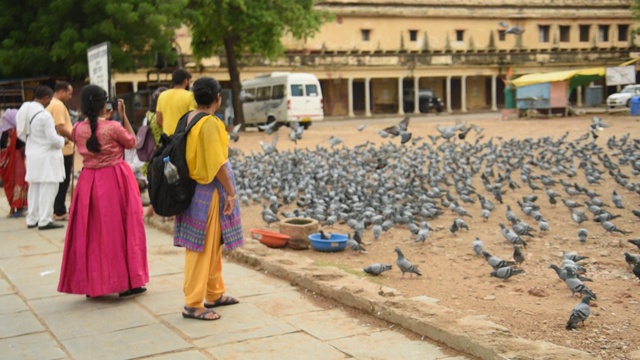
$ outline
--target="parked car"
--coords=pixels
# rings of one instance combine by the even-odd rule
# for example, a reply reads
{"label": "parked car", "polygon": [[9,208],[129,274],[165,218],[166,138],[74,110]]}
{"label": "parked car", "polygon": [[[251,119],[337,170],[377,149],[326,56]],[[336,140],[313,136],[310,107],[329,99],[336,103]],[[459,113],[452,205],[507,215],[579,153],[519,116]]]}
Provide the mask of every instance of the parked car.
{"label": "parked car", "polygon": [[[434,110],[439,113],[443,111],[444,107],[444,102],[440,98],[436,96],[433,90],[428,88],[426,89],[420,89],[418,94],[419,96],[419,111],[422,113],[426,113]],[[404,106],[404,110],[407,114],[414,111],[414,94],[413,90],[408,90],[403,94]]]}
{"label": "parked car", "polygon": [[624,107],[622,106],[630,107],[630,102],[632,97],[636,96],[640,96],[640,85],[633,84],[631,85],[626,85],[620,92],[612,94],[608,96],[606,101],[608,107],[612,108],[617,107]]}

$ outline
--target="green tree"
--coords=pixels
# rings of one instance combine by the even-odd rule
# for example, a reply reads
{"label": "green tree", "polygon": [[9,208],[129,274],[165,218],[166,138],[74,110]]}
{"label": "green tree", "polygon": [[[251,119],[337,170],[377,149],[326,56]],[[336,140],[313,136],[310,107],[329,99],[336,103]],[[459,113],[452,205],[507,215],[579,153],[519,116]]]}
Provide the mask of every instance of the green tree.
{"label": "green tree", "polygon": [[2,1],[0,16],[0,32],[3,36],[0,42],[0,77],[24,77],[45,75],[83,78],[88,74],[87,57],[87,49],[92,46],[107,41],[111,42],[112,70],[124,72],[154,65],[157,53],[167,60],[175,59],[176,54],[172,50],[172,42],[175,35],[175,30],[181,23],[181,13],[189,0],[31,0],[29,1]]}
{"label": "green tree", "polygon": [[313,0],[191,0],[185,13],[192,36],[191,48],[196,59],[202,59],[224,51],[226,57],[231,86],[236,123],[244,124],[244,118],[239,97],[241,89],[239,61],[246,57],[256,56],[273,59],[285,52],[282,39],[287,33],[298,39],[306,39],[314,35],[323,23],[331,17],[328,13],[315,9]]}

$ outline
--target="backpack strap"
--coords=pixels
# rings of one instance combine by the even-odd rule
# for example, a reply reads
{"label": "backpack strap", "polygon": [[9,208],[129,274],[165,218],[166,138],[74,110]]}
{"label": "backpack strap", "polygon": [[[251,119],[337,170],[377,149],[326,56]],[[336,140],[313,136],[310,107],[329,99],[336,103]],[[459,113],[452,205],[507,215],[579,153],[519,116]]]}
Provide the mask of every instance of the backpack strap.
{"label": "backpack strap", "polygon": [[193,112],[191,111],[186,113],[182,116],[178,122],[175,133],[186,133],[201,119],[206,116],[212,114],[201,112],[197,114],[196,114],[189,124],[190,125],[186,126],[189,115]]}

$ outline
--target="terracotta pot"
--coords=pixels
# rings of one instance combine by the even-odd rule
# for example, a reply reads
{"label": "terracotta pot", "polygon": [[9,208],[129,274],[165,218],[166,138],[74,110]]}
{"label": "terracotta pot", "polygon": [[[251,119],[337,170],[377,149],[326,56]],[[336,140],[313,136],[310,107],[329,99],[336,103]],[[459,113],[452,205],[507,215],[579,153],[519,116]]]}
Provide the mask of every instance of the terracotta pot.
{"label": "terracotta pot", "polygon": [[307,249],[311,245],[308,236],[319,231],[319,224],[317,220],[306,218],[288,218],[280,221],[279,226],[279,232],[286,235],[290,236],[291,238],[288,243],[289,248],[298,250]]}

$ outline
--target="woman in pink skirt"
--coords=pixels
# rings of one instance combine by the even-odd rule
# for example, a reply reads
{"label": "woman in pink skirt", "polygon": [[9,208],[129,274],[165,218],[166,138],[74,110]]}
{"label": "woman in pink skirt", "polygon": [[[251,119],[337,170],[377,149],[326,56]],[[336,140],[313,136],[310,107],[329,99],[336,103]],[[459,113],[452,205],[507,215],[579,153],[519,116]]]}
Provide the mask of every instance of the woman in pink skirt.
{"label": "woman in pink skirt", "polygon": [[88,297],[95,297],[118,292],[121,297],[136,295],[146,291],[145,285],[149,280],[143,212],[138,186],[132,170],[123,159],[123,150],[136,147],[136,137],[125,114],[123,101],[119,99],[118,110],[124,120],[124,126],[117,122],[103,119],[108,94],[96,85],[86,85],[81,94],[81,109],[87,119],[76,124],[73,129],[73,138],[83,159],[83,169],[80,175],[71,205],[58,291],[73,294],[84,294]]}

